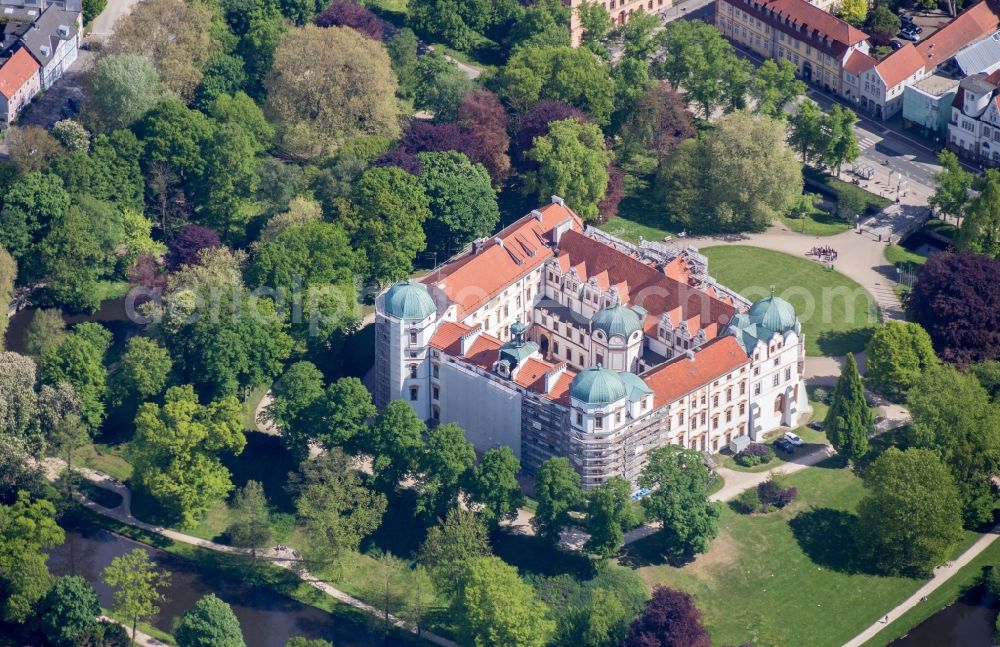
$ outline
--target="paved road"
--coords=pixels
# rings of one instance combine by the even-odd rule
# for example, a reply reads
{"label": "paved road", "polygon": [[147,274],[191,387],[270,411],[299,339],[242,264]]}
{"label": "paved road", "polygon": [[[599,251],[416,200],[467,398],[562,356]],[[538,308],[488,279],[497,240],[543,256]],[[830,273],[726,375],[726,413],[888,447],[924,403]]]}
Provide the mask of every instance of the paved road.
{"label": "paved road", "polygon": [[999,536],[1000,526],[996,526],[978,540],[965,552],[953,561],[943,566],[937,567],[932,578],[905,601],[890,611],[887,615],[889,622],[878,621],[851,640],[845,643],[844,647],[859,647],[871,639],[910,609],[920,604],[922,599],[941,586],[966,565],[990,546]]}
{"label": "paved road", "polygon": [[108,0],[106,7],[92,22],[90,28],[91,39],[101,42],[105,41],[111,35],[118,20],[131,12],[134,6],[139,0]]}
{"label": "paved road", "polygon": [[[129,488],[103,472],[83,467],[78,472],[99,487],[116,493],[123,499],[115,509],[105,508],[81,496],[83,505],[100,514],[125,524],[183,543],[223,553],[250,555],[250,551],[217,543],[144,522],[135,518],[131,512],[131,493]],[[384,612],[335,588],[313,576],[305,568],[297,551],[287,548],[281,551],[273,549],[258,551],[257,556],[267,560],[276,565],[296,573],[303,581],[342,602],[380,619],[385,617]],[[49,458],[44,461],[45,474],[53,481],[65,468],[65,462],[56,458]],[[446,647],[459,647],[457,643],[422,629],[420,636],[430,642]],[[416,634],[417,628],[409,622],[390,614],[389,619],[396,627]]]}

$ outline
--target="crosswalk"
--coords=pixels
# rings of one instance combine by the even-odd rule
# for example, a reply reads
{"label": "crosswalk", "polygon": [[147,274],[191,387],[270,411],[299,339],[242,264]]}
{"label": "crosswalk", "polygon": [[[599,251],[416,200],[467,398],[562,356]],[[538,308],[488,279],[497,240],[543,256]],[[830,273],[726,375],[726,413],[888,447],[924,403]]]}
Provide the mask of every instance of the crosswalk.
{"label": "crosswalk", "polygon": [[876,146],[877,142],[876,140],[866,136],[862,136],[857,139],[859,144],[862,151],[866,151]]}

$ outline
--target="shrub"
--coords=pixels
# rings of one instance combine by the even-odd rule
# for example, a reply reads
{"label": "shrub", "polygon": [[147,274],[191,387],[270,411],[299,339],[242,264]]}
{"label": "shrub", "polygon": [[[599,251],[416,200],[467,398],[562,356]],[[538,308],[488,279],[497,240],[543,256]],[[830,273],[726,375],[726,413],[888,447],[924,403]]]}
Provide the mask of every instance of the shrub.
{"label": "shrub", "polygon": [[770,446],[759,443],[752,443],[735,456],[736,463],[745,467],[751,467],[767,463],[774,458],[774,451]]}
{"label": "shrub", "polygon": [[739,512],[745,514],[751,514],[760,510],[761,504],[757,488],[750,488],[742,493],[733,500],[733,507]]}
{"label": "shrub", "polygon": [[797,488],[791,486],[787,487],[773,475],[770,479],[758,485],[756,492],[761,505],[770,509],[782,509],[793,501],[797,494]]}

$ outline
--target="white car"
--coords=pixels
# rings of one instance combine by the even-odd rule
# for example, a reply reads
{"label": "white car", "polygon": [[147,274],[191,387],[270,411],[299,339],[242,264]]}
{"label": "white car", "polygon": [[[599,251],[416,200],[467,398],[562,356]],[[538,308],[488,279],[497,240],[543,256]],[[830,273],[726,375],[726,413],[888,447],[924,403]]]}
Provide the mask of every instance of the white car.
{"label": "white car", "polygon": [[787,432],[784,434],[784,438],[793,445],[798,447],[803,445],[804,441],[796,434],[792,432]]}

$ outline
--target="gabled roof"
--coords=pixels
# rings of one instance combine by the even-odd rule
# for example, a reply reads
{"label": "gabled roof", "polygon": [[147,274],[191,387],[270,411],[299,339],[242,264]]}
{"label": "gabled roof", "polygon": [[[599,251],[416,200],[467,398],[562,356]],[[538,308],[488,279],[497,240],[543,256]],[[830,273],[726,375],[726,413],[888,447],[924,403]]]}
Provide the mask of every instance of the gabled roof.
{"label": "gabled roof", "polygon": [[991,35],[1000,28],[1000,12],[987,0],[982,0],[963,12],[929,36],[915,48],[925,61],[928,69],[935,68],[952,57],[961,49]]}
{"label": "gabled roof", "polygon": [[734,337],[726,336],[707,343],[695,352],[693,360],[683,355],[641,376],[654,393],[654,407],[657,408],[675,401],[687,394],[749,363],[749,358]]}
{"label": "gabled roof", "polygon": [[853,50],[847,59],[844,65],[844,70],[856,76],[860,76],[862,72],[875,67],[878,63],[877,59],[870,56],[859,50]]}
{"label": "gabled roof", "polygon": [[492,238],[485,240],[480,248],[458,258],[421,280],[427,284],[436,284],[458,307],[458,318],[461,319],[503,290],[541,265],[552,256],[552,250],[548,245],[552,239],[552,229],[570,220],[572,230],[583,230],[582,220],[569,208],[559,203],[552,203],[536,210],[541,214],[540,220],[531,214],[527,215],[500,231]]}
{"label": "gabled roof", "polygon": [[0,66],[0,93],[9,100],[19,90],[34,76],[38,73],[40,66],[32,57],[26,49],[21,48],[16,50],[10,58]]}
{"label": "gabled roof", "polygon": [[875,71],[883,81],[887,88],[892,88],[911,76],[925,65],[924,59],[920,56],[912,43],[906,43],[903,47],[893,53],[875,66]]}
{"label": "gabled roof", "polygon": [[845,54],[848,48],[867,39],[869,35],[805,0],[752,0],[738,3],[734,0],[730,0],[733,5],[777,29],[826,53],[840,58]]}
{"label": "gabled roof", "polygon": [[[50,6],[41,15],[21,36],[21,40],[32,55],[43,67],[51,61],[57,48],[62,40],[67,40],[76,36],[76,29],[77,13],[63,10],[56,6]],[[65,28],[65,37],[60,32],[60,28]]]}
{"label": "gabled roof", "polygon": [[651,265],[576,231],[569,231],[562,235],[559,245],[559,262],[564,267],[584,265],[588,276],[592,276],[606,272],[617,289],[622,302],[645,309],[648,313],[644,320],[644,329],[654,336],[659,317],[665,313],[669,314],[675,326],[687,320],[692,336],[703,328],[710,339],[718,333],[718,327],[727,323],[736,311],[735,307],[699,289],[670,277]]}

